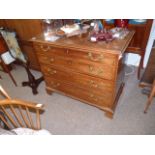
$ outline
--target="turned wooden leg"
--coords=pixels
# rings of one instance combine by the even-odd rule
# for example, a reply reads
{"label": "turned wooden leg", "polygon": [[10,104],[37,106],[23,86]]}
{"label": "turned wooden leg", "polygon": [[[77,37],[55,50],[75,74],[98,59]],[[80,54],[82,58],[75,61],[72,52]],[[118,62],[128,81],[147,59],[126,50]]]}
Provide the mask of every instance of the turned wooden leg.
{"label": "turned wooden leg", "polygon": [[106,111],[105,116],[111,119],[113,119],[113,113],[111,112],[107,112]]}
{"label": "turned wooden leg", "polygon": [[137,75],[138,81],[140,79],[140,75],[141,67],[139,65]]}
{"label": "turned wooden leg", "polygon": [[137,78],[140,79],[141,71],[142,68],[143,70],[143,66],[144,56],[143,54],[141,55],[139,56],[141,56],[140,61],[139,68],[138,66],[138,71]]}
{"label": "turned wooden leg", "polygon": [[16,87],[17,85],[17,84],[14,78],[10,72],[10,70],[8,73],[10,77],[15,85]]}
{"label": "turned wooden leg", "polygon": [[144,109],[144,113],[147,113],[147,111],[150,105],[151,105],[151,101],[152,101],[155,94],[155,80],[154,80],[151,92],[147,101],[145,111]]}
{"label": "turned wooden leg", "polygon": [[138,68],[137,76],[138,80],[140,79],[141,69],[143,68],[142,64],[143,66],[143,58],[141,56],[140,61]]}
{"label": "turned wooden leg", "polygon": [[47,88],[46,89],[47,94],[52,95],[53,91]]}

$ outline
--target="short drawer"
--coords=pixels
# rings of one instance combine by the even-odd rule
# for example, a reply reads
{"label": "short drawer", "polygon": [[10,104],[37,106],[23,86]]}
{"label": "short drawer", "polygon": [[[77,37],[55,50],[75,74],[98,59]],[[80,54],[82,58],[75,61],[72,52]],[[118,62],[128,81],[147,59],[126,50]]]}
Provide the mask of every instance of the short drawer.
{"label": "short drawer", "polygon": [[115,66],[116,64],[116,60],[114,55],[101,52],[84,51],[68,49],[66,48],[54,47],[49,45],[43,44],[38,44],[34,46],[36,47],[35,48],[37,52],[37,53],[42,54],[48,56],[54,56],[52,55],[66,57],[71,58],[75,60],[76,59],[84,60],[96,62],[104,64],[109,65]]}
{"label": "short drawer", "polygon": [[115,72],[116,66],[107,65],[90,61],[83,60],[77,59],[73,59],[71,58],[58,56],[52,55],[50,57],[48,56],[38,54],[38,58],[41,65],[41,66],[45,64],[58,68],[60,68],[62,70],[68,69],[69,70],[77,72],[82,73],[89,75],[91,75],[102,78],[110,80],[114,80],[115,76]]}
{"label": "short drawer", "polygon": [[68,84],[58,80],[54,79],[50,77],[46,76],[45,79],[45,80],[47,87],[51,88],[52,90],[61,92],[66,95],[72,96],[73,98],[75,97],[76,99],[83,100],[97,106],[103,106],[110,107],[112,104],[112,99],[113,101],[112,95],[111,93],[100,95],[98,95],[94,93],[89,90],[85,89],[82,89],[73,85]]}
{"label": "short drawer", "polygon": [[54,53],[52,54],[56,53],[54,54],[60,54],[65,55],[66,51],[66,49],[64,48],[58,48],[50,46],[51,45],[41,44],[38,43],[34,45],[34,47],[37,53],[45,55],[49,55],[49,53]]}
{"label": "short drawer", "polygon": [[110,81],[99,78],[93,77],[91,76],[78,73],[69,71],[68,70],[64,71],[61,70],[47,65],[42,65],[41,69],[44,75],[51,76],[52,78],[60,80],[66,83],[70,83],[77,86],[82,88],[86,88],[94,92],[99,92],[97,93],[101,94],[105,93],[110,92],[112,93],[114,88],[114,83]]}

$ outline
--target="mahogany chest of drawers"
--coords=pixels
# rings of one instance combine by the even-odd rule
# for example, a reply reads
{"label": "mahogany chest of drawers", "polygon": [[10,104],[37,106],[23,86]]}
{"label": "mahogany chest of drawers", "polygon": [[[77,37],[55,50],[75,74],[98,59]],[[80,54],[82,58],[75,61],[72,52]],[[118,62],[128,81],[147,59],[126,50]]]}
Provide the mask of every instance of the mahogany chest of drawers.
{"label": "mahogany chest of drawers", "polygon": [[87,37],[78,37],[62,38],[54,42],[45,41],[43,34],[33,40],[33,45],[35,49],[40,66],[45,79],[46,85],[46,89],[49,94],[56,92],[69,96],[73,98],[97,107],[105,111],[107,116],[111,117],[113,116],[117,101],[122,91],[124,83],[123,78],[124,80],[124,52],[133,36],[134,32],[131,31],[125,39],[121,40],[115,40],[110,43],[101,42],[97,43],[92,43],[88,41]]}

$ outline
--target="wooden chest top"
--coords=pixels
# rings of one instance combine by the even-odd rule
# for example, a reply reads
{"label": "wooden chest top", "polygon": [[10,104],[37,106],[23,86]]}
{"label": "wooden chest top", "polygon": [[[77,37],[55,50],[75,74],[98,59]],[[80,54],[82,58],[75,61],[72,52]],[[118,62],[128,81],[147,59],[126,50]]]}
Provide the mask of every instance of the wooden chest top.
{"label": "wooden chest top", "polygon": [[104,42],[100,41],[102,42],[93,43],[88,40],[88,36],[86,35],[82,37],[80,36],[68,37],[70,38],[64,37],[53,42],[51,41],[46,41],[44,35],[42,34],[37,37],[33,38],[31,41],[37,42],[40,43],[46,43],[53,46],[58,47],[68,48],[73,49],[87,51],[92,51],[96,52],[98,51],[102,52],[103,51],[109,53],[116,54],[118,55],[123,53],[127,47],[131,40],[134,34],[134,31],[130,31],[128,35],[123,39],[119,39],[113,40],[114,41],[108,43]]}

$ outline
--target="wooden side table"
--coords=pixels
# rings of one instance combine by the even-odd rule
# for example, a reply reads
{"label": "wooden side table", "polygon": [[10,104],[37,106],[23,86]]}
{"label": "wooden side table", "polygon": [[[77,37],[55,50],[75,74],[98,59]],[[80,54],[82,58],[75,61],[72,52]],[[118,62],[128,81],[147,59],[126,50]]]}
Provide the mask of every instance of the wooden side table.
{"label": "wooden side table", "polygon": [[[141,69],[143,68],[143,64],[145,53],[146,48],[150,33],[152,25],[153,19],[146,19],[148,20],[144,23],[135,24],[129,23],[128,25],[128,29],[131,30],[135,30],[135,34],[130,43],[128,47],[125,52],[128,53],[138,54],[140,57],[140,62],[138,67],[137,78],[140,79],[140,78]],[[104,20],[102,20],[102,22],[105,28],[109,29],[115,26],[114,25],[113,23],[108,23]]]}

